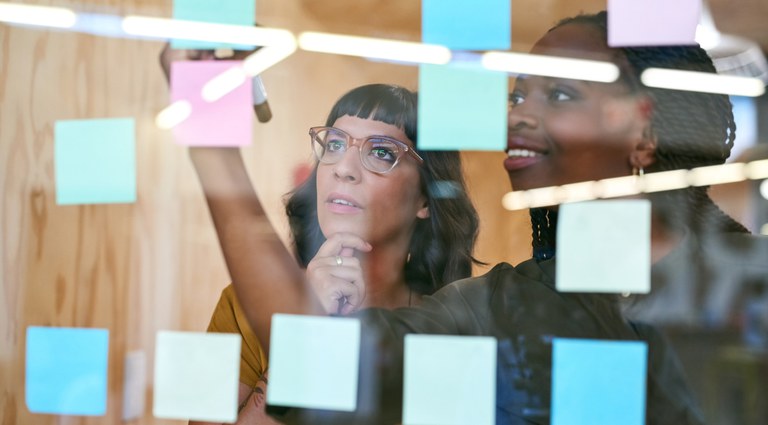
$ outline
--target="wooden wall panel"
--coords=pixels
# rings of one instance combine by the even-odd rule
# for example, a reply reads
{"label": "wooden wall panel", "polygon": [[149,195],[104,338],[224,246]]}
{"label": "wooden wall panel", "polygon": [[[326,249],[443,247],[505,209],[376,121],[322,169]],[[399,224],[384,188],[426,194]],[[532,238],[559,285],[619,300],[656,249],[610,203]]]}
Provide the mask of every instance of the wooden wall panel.
{"label": "wooden wall panel", "polygon": [[[162,43],[102,38],[86,35],[12,27],[0,23],[0,305],[0,425],[120,423],[124,356],[127,351],[144,350],[148,361],[147,411],[138,424],[178,423],[151,418],[151,389],[155,332],[161,329],[204,331],[211,312],[228,277],[197,181],[184,148],[173,144],[169,133],[154,127],[153,117],[168,102],[167,89],[156,61]],[[282,209],[282,195],[291,189],[294,167],[310,160],[306,128],[322,123],[334,100],[349,88],[369,82],[389,82],[417,88],[417,68],[300,51],[263,75],[275,117],[269,124],[255,124],[254,145],[243,149],[247,164],[272,220],[288,240]],[[102,327],[110,330],[109,373],[109,403],[106,417],[86,418],[29,414],[24,403],[24,344],[27,325]],[[125,205],[57,206],[55,200],[53,129],[55,120],[134,116],[137,126],[138,202]],[[419,40],[418,1],[346,0],[314,0],[262,0],[257,4],[260,24],[294,30],[312,29],[406,39]],[[500,197],[510,188],[501,164],[503,153],[463,153],[471,194],[481,214],[481,233],[476,257],[491,264],[501,261],[517,262],[530,256],[530,232],[526,212],[509,213],[500,207]],[[601,8],[604,1],[516,0],[513,5],[513,36],[518,50],[523,50],[561,16]],[[171,2],[149,0],[41,1],[34,3],[62,5],[89,12],[169,16]],[[353,9],[343,5],[370,5],[369,9]],[[389,19],[378,19],[391,10]]]}

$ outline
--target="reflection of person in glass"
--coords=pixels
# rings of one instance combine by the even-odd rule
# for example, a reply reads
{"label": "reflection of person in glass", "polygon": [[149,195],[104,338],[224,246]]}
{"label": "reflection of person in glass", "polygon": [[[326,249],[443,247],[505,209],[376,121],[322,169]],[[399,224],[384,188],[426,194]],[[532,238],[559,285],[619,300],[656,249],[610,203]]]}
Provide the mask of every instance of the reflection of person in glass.
{"label": "reflection of person in glass", "polygon": [[[531,211],[534,228],[534,258],[515,267],[501,263],[485,275],[456,282],[425,298],[419,307],[394,310],[368,309],[358,314],[364,325],[361,369],[384,371],[376,377],[378,409],[360,409],[355,415],[343,414],[330,418],[324,413],[292,410],[284,421],[311,423],[322,418],[334,423],[398,423],[402,399],[402,336],[408,333],[491,335],[499,340],[499,370],[497,394],[497,423],[548,423],[551,385],[551,339],[557,337],[646,341],[649,345],[646,424],[697,424],[703,422],[698,408],[690,395],[675,358],[660,335],[650,326],[626,321],[615,296],[600,294],[559,293],[554,288],[556,208]],[[606,42],[606,14],[568,19],[546,34],[533,48],[533,53],[596,59],[616,63],[623,75],[615,83],[597,83],[533,76],[520,76],[510,97],[508,155],[504,163],[515,190],[641,173],[721,163],[728,155],[735,134],[730,104],[726,96],[653,90],[641,86],[639,73],[650,66],[714,72],[710,58],[697,46],[610,49]],[[272,276],[258,275],[258,264],[245,264],[227,253],[228,247],[247,246],[250,252],[261,252],[272,263],[281,258],[274,249],[243,236],[258,229],[229,232],[218,222],[217,229],[238,294],[259,338],[268,341],[270,316],[274,312],[319,312],[298,275],[287,268]],[[743,228],[718,210],[709,199],[705,189],[687,189],[653,196],[652,259],[659,264],[685,246],[686,237],[702,229],[742,232]],[[246,211],[259,200],[252,196],[227,207]],[[226,211],[212,201],[213,220],[224,221]]]}
{"label": "reflection of person in glass", "polygon": [[[310,135],[318,163],[307,180],[294,191],[287,200],[286,209],[299,263],[291,262],[291,268],[306,268],[306,281],[325,295],[321,300],[323,308],[330,313],[345,314],[364,307],[393,308],[419,305],[422,295],[431,294],[446,283],[470,276],[473,249],[478,227],[477,213],[466,195],[458,151],[416,152],[416,94],[394,85],[373,84],[356,88],[346,94],[334,105],[324,127],[312,127]],[[240,333],[243,337],[240,395],[242,423],[273,423],[263,412],[267,370],[265,351],[249,327],[230,284],[223,292],[209,325],[209,331]],[[191,148],[190,153],[209,199],[228,202],[229,196],[237,196],[242,185],[250,186],[238,149]],[[244,250],[236,261],[251,261],[262,252]],[[262,211],[251,222],[270,228]],[[440,185],[447,183],[454,189],[448,197],[440,192]],[[240,176],[239,185],[229,185],[224,176]]]}

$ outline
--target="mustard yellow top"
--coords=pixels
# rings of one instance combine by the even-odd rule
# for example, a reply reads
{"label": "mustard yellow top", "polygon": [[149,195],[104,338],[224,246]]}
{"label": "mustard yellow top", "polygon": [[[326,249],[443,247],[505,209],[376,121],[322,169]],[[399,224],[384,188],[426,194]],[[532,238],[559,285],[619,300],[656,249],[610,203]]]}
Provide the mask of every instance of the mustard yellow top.
{"label": "mustard yellow top", "polygon": [[232,333],[238,333],[242,336],[240,371],[240,381],[252,388],[256,387],[259,381],[264,380],[267,369],[267,358],[262,349],[261,345],[251,329],[235,295],[233,286],[230,284],[224,289],[212,315],[208,328],[208,332]]}

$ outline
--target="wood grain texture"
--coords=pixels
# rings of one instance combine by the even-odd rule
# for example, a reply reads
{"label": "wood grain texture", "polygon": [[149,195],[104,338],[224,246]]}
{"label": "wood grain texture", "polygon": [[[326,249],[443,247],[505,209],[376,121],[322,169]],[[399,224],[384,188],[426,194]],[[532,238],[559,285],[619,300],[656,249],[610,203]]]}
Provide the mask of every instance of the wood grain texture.
{"label": "wood grain texture", "polygon": [[[0,424],[116,424],[121,418],[124,355],[131,350],[144,350],[148,361],[147,409],[139,424],[180,423],[154,419],[151,414],[154,341],[158,329],[204,331],[221,289],[228,283],[228,277],[208,214],[185,148],[173,144],[170,134],[154,127],[154,115],[168,103],[167,89],[157,63],[161,42],[109,39],[80,34],[0,26],[0,319]],[[281,197],[291,189],[294,167],[310,161],[306,128],[323,123],[331,104],[348,89],[364,83],[387,82],[417,88],[417,68],[372,62],[361,59],[299,52],[263,74],[275,118],[269,124],[254,126],[254,144],[243,150],[247,165],[272,220],[288,242]],[[29,414],[24,401],[24,352],[26,328],[31,325],[97,327],[110,330],[108,411],[106,417],[87,418]],[[55,201],[53,134],[55,120],[130,116],[136,118],[138,199],[133,205],[58,206]],[[413,8],[417,1],[343,0],[262,0],[257,4],[260,24],[298,31],[310,29],[418,40],[419,22]],[[493,264],[500,261],[515,263],[530,256],[530,234],[527,212],[504,212],[499,199],[510,187],[501,165],[502,153],[463,153],[471,195],[481,215],[481,233],[476,252],[478,259]],[[561,16],[601,8],[604,1],[522,0],[513,2],[513,36],[517,45],[529,45]],[[65,2],[40,1],[35,4],[53,4],[90,12],[170,16],[171,1],[145,0]]]}

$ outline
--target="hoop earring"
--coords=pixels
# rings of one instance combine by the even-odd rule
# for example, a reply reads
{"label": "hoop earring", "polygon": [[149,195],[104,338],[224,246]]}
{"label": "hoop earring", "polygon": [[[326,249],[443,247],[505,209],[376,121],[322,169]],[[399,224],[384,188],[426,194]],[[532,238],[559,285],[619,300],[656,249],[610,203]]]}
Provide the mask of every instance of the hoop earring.
{"label": "hoop earring", "polygon": [[633,175],[641,177],[644,176],[644,168],[642,167],[633,167]]}

